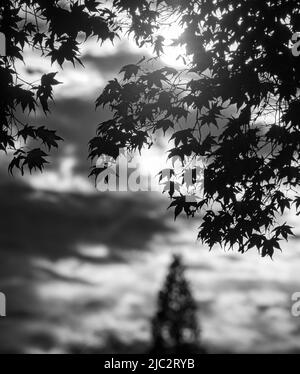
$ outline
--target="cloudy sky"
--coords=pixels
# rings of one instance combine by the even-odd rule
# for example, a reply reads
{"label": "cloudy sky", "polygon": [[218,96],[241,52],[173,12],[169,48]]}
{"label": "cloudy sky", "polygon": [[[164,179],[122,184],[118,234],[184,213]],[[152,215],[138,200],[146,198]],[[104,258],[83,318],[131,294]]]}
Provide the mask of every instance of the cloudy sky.
{"label": "cloudy sky", "polygon": [[[156,296],[164,278],[173,252],[183,254],[194,295],[198,303],[203,342],[210,352],[300,352],[300,319],[291,316],[291,295],[300,290],[300,244],[298,239],[282,245],[283,253],[278,252],[273,260],[260,258],[255,251],[246,254],[226,253],[217,248],[211,252],[196,241],[198,221],[181,219],[174,223],[172,213],[167,211],[168,200],[159,193],[99,193],[88,179],[89,168],[87,143],[94,136],[97,124],[110,115],[107,111],[95,110],[94,102],[106,82],[117,75],[123,65],[136,62],[144,55],[149,55],[149,50],[139,50],[130,42],[119,42],[114,46],[107,43],[101,47],[91,40],[82,49],[84,67],[65,66],[63,71],[28,51],[26,55],[26,65],[18,67],[28,81],[36,81],[42,73],[58,71],[58,80],[64,83],[55,90],[56,101],[47,119],[41,112],[29,121],[56,129],[65,140],[60,149],[52,153],[52,163],[43,174],[9,177],[7,173],[7,159],[1,158],[0,206],[2,214],[0,236],[0,290],[7,295],[7,317],[0,319],[0,352],[44,352],[48,353],[79,352],[144,352],[150,344],[150,320],[155,310]],[[142,173],[154,175],[160,170],[166,156],[166,146],[163,138],[157,147],[139,158]],[[160,63],[181,67],[176,57],[180,52],[168,48]],[[176,36],[179,27],[174,26],[165,33],[170,37]],[[300,231],[298,219],[292,218],[298,235]]]}

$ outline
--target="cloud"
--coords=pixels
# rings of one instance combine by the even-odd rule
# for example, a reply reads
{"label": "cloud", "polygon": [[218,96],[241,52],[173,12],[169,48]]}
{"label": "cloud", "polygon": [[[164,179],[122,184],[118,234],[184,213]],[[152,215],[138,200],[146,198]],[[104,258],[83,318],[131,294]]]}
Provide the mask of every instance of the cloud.
{"label": "cloud", "polygon": [[[0,352],[135,352],[146,350],[150,336],[150,319],[154,312],[157,292],[166,274],[172,252],[183,253],[187,266],[187,273],[197,301],[205,343],[215,351],[248,352],[258,351],[279,352],[299,351],[299,321],[291,317],[289,308],[290,294],[300,289],[299,266],[300,258],[298,241],[290,242],[274,262],[260,259],[256,253],[249,253],[245,256],[216,250],[211,253],[196,242],[198,221],[179,220],[174,224],[172,214],[166,212],[167,202],[158,195],[146,194],[100,194],[86,186],[89,167],[87,143],[94,136],[97,124],[112,115],[106,110],[95,111],[94,101],[107,80],[115,76],[123,65],[138,61],[144,52],[119,46],[115,49],[108,47],[93,50],[92,45],[84,51],[83,60],[87,68],[75,70],[70,66],[60,73],[59,80],[66,82],[56,90],[56,101],[52,108],[52,115],[46,118],[40,112],[26,121],[56,129],[65,140],[57,151],[51,153],[52,162],[43,175],[28,177],[32,184],[51,191],[40,191],[9,177],[6,172],[7,162],[2,160],[0,191],[1,222],[0,239],[0,277],[1,291],[6,293],[8,298],[8,318],[1,320]],[[41,60],[32,56],[27,72],[30,80],[56,68],[41,64]],[[74,192],[75,188],[79,190],[90,193]]]}
{"label": "cloud", "polygon": [[210,252],[195,241],[197,222],[184,220],[173,223],[173,218],[166,213],[166,203],[157,196],[145,194],[127,195],[111,195],[41,192],[22,185],[1,183],[0,192],[0,204],[3,215],[0,234],[0,271],[1,291],[6,293],[9,305],[8,318],[1,320],[0,352],[134,352],[147,350],[150,339],[150,321],[155,311],[157,293],[165,277],[171,254],[180,253],[184,256],[189,280],[199,308],[199,318],[202,328],[203,340],[211,352],[299,352],[299,321],[290,315],[290,301],[291,293],[299,290],[300,280],[298,273],[300,255],[297,240],[288,244],[282,255],[278,254],[274,261],[259,258],[254,252],[243,255],[217,250]]}
{"label": "cloud", "polygon": [[143,57],[143,53],[133,53],[129,50],[121,49],[113,55],[104,56],[102,55],[98,56],[90,54],[85,54],[82,60],[85,65],[90,66],[96,69],[100,74],[106,78],[110,78],[117,75],[123,66],[130,64],[136,63]]}
{"label": "cloud", "polygon": [[99,194],[85,195],[73,193],[58,194],[53,192],[38,192],[21,185],[8,184],[0,187],[0,200],[1,208],[6,212],[0,235],[0,243],[3,251],[14,251],[16,256],[19,251],[51,258],[60,258],[71,255],[75,255],[74,250],[75,245],[79,243],[92,244],[102,244],[114,249],[143,249],[155,233],[169,232],[168,226],[165,222],[168,216],[164,208],[151,194]]}
{"label": "cloud", "polygon": [[[13,183],[1,182],[0,187],[0,206],[5,215],[1,221],[0,244],[0,275],[1,289],[7,296],[9,306],[7,319],[1,320],[0,352],[7,352],[53,351],[68,350],[68,344],[84,341],[84,334],[91,334],[86,337],[86,342],[90,345],[97,328],[90,325],[86,331],[83,325],[79,329],[73,326],[73,313],[83,317],[90,314],[90,321],[98,318],[101,311],[107,316],[107,311],[115,308],[119,281],[126,285],[126,276],[129,282],[127,290],[133,279],[139,279],[133,270],[133,278],[128,278],[127,270],[122,276],[122,269],[126,269],[132,251],[144,252],[149,250],[148,246],[154,236],[174,231],[169,227],[166,207],[157,198],[147,194],[126,195],[59,193],[37,191],[14,179]],[[111,282],[99,290],[94,288],[98,278],[103,279],[103,274]],[[124,306],[124,322],[127,317],[127,310]]]}

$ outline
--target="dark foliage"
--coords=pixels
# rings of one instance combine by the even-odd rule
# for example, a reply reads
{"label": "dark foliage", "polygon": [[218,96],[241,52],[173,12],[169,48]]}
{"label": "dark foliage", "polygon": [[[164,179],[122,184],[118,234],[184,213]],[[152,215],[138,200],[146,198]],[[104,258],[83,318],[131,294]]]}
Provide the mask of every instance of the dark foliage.
{"label": "dark foliage", "polygon": [[7,52],[5,57],[0,57],[0,152],[14,151],[14,156],[9,168],[11,174],[16,167],[24,174],[24,168],[42,170],[46,162],[47,151],[58,146],[58,141],[63,140],[55,132],[42,126],[34,127],[27,124],[17,113],[24,112],[29,114],[41,108],[47,114],[49,110],[49,103],[53,98],[53,87],[59,84],[55,72],[43,75],[39,83],[25,82],[15,67],[18,60],[24,62],[24,49],[28,47],[39,51],[44,58],[49,58],[52,63],[57,62],[61,67],[65,62],[77,63],[81,64],[79,57],[79,45],[90,37],[95,37],[102,42],[106,40],[113,40],[116,36],[119,29],[115,22],[116,14],[96,0],[72,1],[52,0],[0,0],[0,32],[5,35]]}
{"label": "dark foliage", "polygon": [[[174,166],[166,181],[176,216],[183,212],[189,216],[204,215],[198,238],[212,248],[216,243],[230,249],[236,248],[243,253],[255,247],[264,256],[273,257],[275,250],[280,248],[280,241],[293,235],[291,227],[280,219],[294,206],[298,212],[300,201],[298,193],[300,178],[299,158],[300,142],[300,62],[291,52],[292,35],[300,29],[300,1],[280,0],[261,1],[203,0],[159,0],[151,8],[158,13],[157,22],[163,19],[178,20],[184,33],[173,43],[186,48],[186,69],[180,72],[170,68],[163,68],[153,71],[145,62],[126,66],[122,69],[123,79],[110,81],[97,101],[97,106],[108,105],[114,113],[113,120],[100,124],[97,137],[91,142],[91,158],[99,157],[103,152],[105,142],[105,152],[114,157],[116,147],[127,147],[132,150],[139,150],[152,145],[156,133],[169,134],[173,147],[169,151],[169,157],[175,164],[178,159],[185,169],[194,159],[204,164],[204,184],[200,183],[203,170],[195,167],[193,171],[192,183],[187,182],[182,171],[178,174]],[[155,50],[158,54],[163,52],[163,38],[156,38]]]}
{"label": "dark foliage", "polygon": [[192,354],[205,353],[199,342],[199,330],[197,318],[197,307],[191,293],[189,285],[184,275],[184,267],[180,256],[175,256],[169,270],[163,289],[160,291],[158,299],[158,308],[157,313],[153,320],[152,325],[153,345],[151,353],[168,354],[179,354],[188,353]]}
{"label": "dark foliage", "polygon": [[[203,170],[193,166],[193,181],[186,180],[184,171],[171,169],[165,184],[177,216],[184,211],[188,216],[203,215],[199,238],[211,248],[216,244],[229,248],[236,247],[242,253],[256,247],[263,256],[273,256],[276,249],[280,249],[280,241],[292,235],[292,228],[279,218],[295,206],[297,212],[300,205],[298,189],[300,179],[299,160],[300,135],[299,124],[300,103],[299,92],[300,69],[299,61],[291,52],[292,35],[300,29],[300,0],[248,0],[219,0],[213,2],[209,0],[117,0],[101,3],[95,0],[53,0],[0,0],[1,23],[0,32],[5,34],[7,41],[7,57],[0,57],[0,152],[14,151],[14,156],[9,170],[42,169],[47,162],[47,152],[57,146],[61,139],[54,130],[31,126],[17,117],[18,110],[32,112],[40,108],[47,114],[49,110],[49,101],[53,99],[53,87],[59,83],[54,72],[44,75],[39,84],[24,82],[15,67],[17,60],[23,61],[23,49],[28,46],[40,51],[42,55],[62,66],[65,62],[80,63],[79,43],[92,36],[101,41],[113,40],[122,28],[134,37],[139,46],[149,43],[158,57],[164,51],[164,39],[159,34],[159,25],[163,22],[179,22],[184,32],[173,44],[185,47],[186,70],[180,71],[170,68],[150,69],[144,61],[122,68],[123,80],[111,80],[97,101],[97,106],[108,105],[114,113],[112,120],[100,124],[97,136],[90,142],[90,155],[93,160],[105,153],[115,158],[118,148],[127,147],[132,150],[142,150],[144,146],[152,147],[156,133],[169,134],[173,145],[168,156],[174,163],[179,160],[185,169],[194,159],[204,164],[204,184],[200,181]],[[97,169],[91,174],[97,176]]]}

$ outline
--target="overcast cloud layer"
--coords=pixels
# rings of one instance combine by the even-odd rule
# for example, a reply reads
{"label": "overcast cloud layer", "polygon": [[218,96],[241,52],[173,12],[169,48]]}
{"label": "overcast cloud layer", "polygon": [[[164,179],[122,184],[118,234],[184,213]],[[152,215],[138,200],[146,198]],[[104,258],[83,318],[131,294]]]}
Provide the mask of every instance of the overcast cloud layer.
{"label": "overcast cloud layer", "polygon": [[[38,124],[46,124],[58,131],[65,141],[58,151],[52,154],[52,164],[43,175],[26,176],[21,182],[19,177],[9,177],[6,171],[7,161],[1,160],[0,206],[2,213],[0,237],[0,284],[8,299],[8,317],[0,320],[0,351],[5,352],[142,352],[149,346],[150,332],[150,320],[155,310],[156,295],[164,277],[172,253],[182,253],[188,268],[187,274],[199,307],[199,319],[201,323],[204,343],[211,352],[300,352],[300,320],[291,316],[291,294],[300,290],[300,254],[299,241],[295,240],[283,246],[283,253],[277,253],[274,260],[260,258],[254,251],[243,256],[235,253],[225,253],[220,249],[210,252],[196,242],[198,221],[180,220],[174,224],[172,213],[167,211],[168,201],[158,194],[99,194],[87,177],[90,165],[87,159],[87,143],[95,133],[96,125],[110,114],[106,111],[95,111],[94,101],[106,82],[118,73],[122,65],[135,62],[145,53],[127,45],[119,45],[115,48],[106,45],[102,50],[91,43],[85,48],[83,60],[87,69],[68,67],[58,73],[58,79],[65,83],[56,90],[56,102],[48,119],[38,112],[33,121]],[[42,63],[36,56],[29,55],[26,75],[32,81],[43,72],[60,70]],[[160,146],[154,151],[163,158],[166,150]],[[296,232],[299,224],[295,219]]]}

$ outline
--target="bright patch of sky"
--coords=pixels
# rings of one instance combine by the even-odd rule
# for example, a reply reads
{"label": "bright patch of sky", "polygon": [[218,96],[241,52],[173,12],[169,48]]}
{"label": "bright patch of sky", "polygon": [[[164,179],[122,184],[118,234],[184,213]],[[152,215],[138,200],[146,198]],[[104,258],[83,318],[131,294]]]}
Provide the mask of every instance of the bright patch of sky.
{"label": "bright patch of sky", "polygon": [[[25,81],[38,84],[41,75],[46,73],[58,71],[57,78],[62,84],[54,87],[54,96],[56,101],[67,98],[80,98],[94,101],[97,96],[105,85],[116,73],[111,71],[112,76],[107,72],[103,72],[94,65],[88,62],[84,68],[77,63],[75,69],[71,63],[66,63],[62,69],[55,62],[52,66],[49,58],[42,57],[36,52],[33,53],[31,49],[25,50],[25,65],[21,63],[17,67]],[[76,158],[68,151],[68,155],[62,154],[60,158],[58,169],[47,170],[42,174],[35,174],[28,178],[31,185],[38,189],[44,189],[60,191],[80,190],[83,192],[91,192],[92,188],[91,183],[86,180],[86,176],[75,175],[74,170],[77,163]],[[95,57],[106,57],[117,58],[121,51],[125,51],[133,56],[132,64],[138,61],[135,61],[136,55],[144,55],[148,57],[154,56],[150,47],[139,48],[132,39],[126,40],[116,40],[114,44],[109,41],[104,42],[101,46],[93,37],[81,45],[81,53],[82,57],[89,55]],[[185,52],[183,49],[178,47],[171,47],[172,40],[178,37],[183,30],[176,22],[172,22],[168,25],[164,25],[159,32],[165,39],[165,51],[161,58],[161,63],[178,68],[184,68],[183,60],[177,57]],[[159,171],[165,167],[167,143],[163,147],[158,147],[154,146],[151,150],[143,152],[142,156],[137,156],[137,162],[139,163],[141,172],[154,178]],[[123,65],[122,59],[120,62],[120,70]]]}
{"label": "bright patch of sky", "polygon": [[68,192],[73,191],[85,193],[94,193],[95,189],[86,176],[82,176],[73,172],[77,164],[76,158],[74,156],[72,150],[68,150],[70,151],[61,156],[58,162],[58,168],[53,169],[49,170],[46,169],[43,173],[35,173],[29,177],[27,177],[29,184],[36,189],[60,192]]}
{"label": "bright patch of sky", "polygon": [[[98,263],[96,259],[105,259],[108,251],[105,246],[80,245],[77,250],[86,257],[87,261],[77,259],[70,257],[54,262],[42,260],[35,260],[35,264],[41,269],[54,269],[58,276],[57,281],[41,280],[36,288],[36,293],[49,322],[38,329],[52,334],[57,343],[57,349],[65,353],[71,343],[78,341],[82,347],[105,347],[105,335],[108,330],[129,346],[133,342],[150,342],[150,318],[154,315],[157,291],[161,287],[172,252],[183,254],[187,268],[187,277],[191,282],[193,291],[199,307],[199,317],[202,327],[203,342],[211,352],[226,351],[243,353],[264,352],[286,352],[300,349],[300,344],[297,332],[299,328],[299,319],[292,317],[290,312],[291,304],[290,295],[300,287],[299,268],[299,248],[294,240],[285,246],[284,255],[278,253],[275,261],[259,258],[254,250],[246,255],[225,253],[217,249],[211,252],[199,246],[191,235],[191,230],[196,230],[198,222],[186,224],[179,222],[171,225],[180,227],[176,235],[155,236],[149,246],[149,251],[123,255],[129,260],[122,263]],[[56,320],[61,314],[70,316],[62,325],[63,330],[55,328]],[[75,278],[80,281],[76,282],[67,281]],[[28,345],[25,350],[36,349]],[[89,255],[93,261],[88,261]]]}

